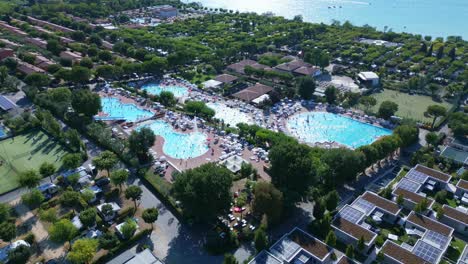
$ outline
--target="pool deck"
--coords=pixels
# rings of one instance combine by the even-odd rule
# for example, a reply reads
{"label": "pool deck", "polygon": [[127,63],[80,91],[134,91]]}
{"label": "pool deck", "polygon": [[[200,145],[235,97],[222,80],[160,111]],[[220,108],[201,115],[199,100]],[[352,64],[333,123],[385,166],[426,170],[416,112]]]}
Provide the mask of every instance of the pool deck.
{"label": "pool deck", "polygon": [[[163,148],[164,142],[164,138],[160,136],[156,136],[156,141],[152,149],[157,152],[158,156],[164,155],[169,162],[169,164],[174,167],[167,170],[165,176],[166,181],[173,182],[172,176],[172,172],[177,171],[183,171],[194,168],[206,163],[211,162],[219,162],[219,158],[224,150],[217,144],[210,143],[209,150],[202,155],[195,158],[187,159],[177,159],[169,156],[164,153]],[[254,168],[256,168],[260,177],[261,178],[266,181],[271,181],[271,177],[264,171],[263,167],[266,163],[260,159],[258,162],[254,160],[250,160],[250,157],[254,156],[253,152],[247,149],[244,149],[242,157],[243,158],[251,163]],[[207,135],[207,139],[208,138],[212,139],[216,137],[213,133],[205,131],[200,131]],[[193,130],[188,130],[184,132],[175,128],[174,130],[181,133],[185,133],[196,132]]]}

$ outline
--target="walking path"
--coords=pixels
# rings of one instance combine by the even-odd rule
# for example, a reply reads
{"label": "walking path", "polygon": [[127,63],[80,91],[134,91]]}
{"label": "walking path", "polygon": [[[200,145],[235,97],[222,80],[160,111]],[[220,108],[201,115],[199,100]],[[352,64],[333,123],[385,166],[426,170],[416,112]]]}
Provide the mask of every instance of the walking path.
{"label": "walking path", "polygon": [[37,243],[38,243],[39,251],[43,253],[40,255],[46,259],[46,260],[63,258],[65,255],[65,250],[63,246],[55,243],[49,240],[47,231],[43,225],[31,211],[26,206],[21,203],[20,199],[17,199],[10,203],[15,209],[19,216],[18,222],[23,223],[27,223],[31,227],[30,231],[34,236]]}

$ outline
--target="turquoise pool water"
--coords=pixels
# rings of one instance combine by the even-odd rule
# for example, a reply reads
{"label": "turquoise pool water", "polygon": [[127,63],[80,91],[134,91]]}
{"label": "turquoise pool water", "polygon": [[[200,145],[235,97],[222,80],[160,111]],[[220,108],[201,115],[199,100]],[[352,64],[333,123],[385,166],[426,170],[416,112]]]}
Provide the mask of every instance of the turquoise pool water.
{"label": "turquoise pool water", "polygon": [[6,136],[6,134],[3,127],[0,126],[0,138],[2,138]]}
{"label": "turquoise pool water", "polygon": [[149,127],[155,134],[164,138],[163,150],[165,154],[173,158],[180,159],[188,159],[197,157],[202,155],[209,150],[209,149],[206,143],[207,139],[206,135],[200,132],[185,133],[181,133],[174,130],[171,125],[166,122],[161,120],[157,120],[147,125],[141,126],[137,129],[144,127]]}
{"label": "turquoise pool water", "polygon": [[158,83],[149,83],[144,85],[140,88],[146,91],[150,94],[157,95],[164,91],[168,91],[173,93],[175,97],[183,97],[188,95],[189,93],[188,88],[183,86],[173,85],[161,85]]}
{"label": "turquoise pool water", "polygon": [[361,146],[370,144],[380,137],[392,134],[391,130],[364,123],[342,116],[330,113],[322,112],[308,112],[292,116],[287,122],[287,127],[291,134],[301,140],[308,143],[327,142],[335,141],[352,148],[357,148]]}
{"label": "turquoise pool water", "polygon": [[120,119],[125,119],[126,121],[133,122],[138,121],[136,120],[147,118],[153,116],[153,113],[147,110],[142,109],[138,107],[134,104],[125,104],[121,102],[118,98],[110,97],[101,98],[102,111],[108,115],[102,118],[98,117],[97,119],[105,120]]}

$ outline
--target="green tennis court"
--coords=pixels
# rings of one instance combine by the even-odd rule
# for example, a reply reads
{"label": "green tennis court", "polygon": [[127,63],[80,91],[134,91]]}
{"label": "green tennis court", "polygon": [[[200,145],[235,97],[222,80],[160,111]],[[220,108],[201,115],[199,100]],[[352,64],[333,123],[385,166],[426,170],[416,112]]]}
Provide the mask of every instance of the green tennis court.
{"label": "green tennis court", "polygon": [[55,164],[57,168],[60,168],[62,164],[61,159],[67,152],[65,148],[52,138],[40,130],[36,130],[22,135],[0,141],[0,193],[4,193],[19,187],[17,179],[20,172],[31,169],[39,170],[40,165],[44,162],[49,162]]}

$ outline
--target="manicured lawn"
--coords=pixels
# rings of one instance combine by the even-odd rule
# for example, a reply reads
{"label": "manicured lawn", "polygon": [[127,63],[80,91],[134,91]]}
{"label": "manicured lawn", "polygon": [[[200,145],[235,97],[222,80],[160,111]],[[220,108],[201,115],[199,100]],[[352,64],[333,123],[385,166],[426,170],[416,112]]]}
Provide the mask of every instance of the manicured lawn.
{"label": "manicured lawn", "polygon": [[408,93],[404,93],[392,90],[385,90],[381,92],[373,94],[372,97],[376,98],[377,104],[372,110],[373,112],[377,112],[380,105],[383,101],[393,101],[399,105],[396,115],[404,118],[408,118],[424,122],[432,122],[432,118],[425,117],[424,113],[429,105],[440,105],[444,106],[448,111],[452,106],[449,102],[444,102],[440,103],[435,101],[429,96],[415,95],[409,95]]}
{"label": "manicured lawn", "polygon": [[458,259],[462,253],[465,246],[465,242],[459,239],[455,238],[453,238],[449,247],[445,255],[446,257],[455,263]]}
{"label": "manicured lawn", "polygon": [[0,193],[6,192],[18,187],[17,177],[20,172],[31,169],[39,170],[40,165],[44,162],[49,162],[55,164],[57,168],[60,168],[62,164],[61,159],[67,152],[65,148],[58,143],[53,139],[40,130],[34,131],[8,139],[0,141],[0,160],[2,164],[0,167]]}

